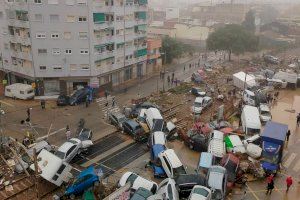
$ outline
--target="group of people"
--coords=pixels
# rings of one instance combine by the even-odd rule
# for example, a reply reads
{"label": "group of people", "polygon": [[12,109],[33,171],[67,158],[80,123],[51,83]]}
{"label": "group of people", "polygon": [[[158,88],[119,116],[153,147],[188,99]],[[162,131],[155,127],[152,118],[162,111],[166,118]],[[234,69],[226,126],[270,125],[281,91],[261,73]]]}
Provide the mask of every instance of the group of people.
{"label": "group of people", "polygon": [[[266,195],[271,194],[275,186],[274,183],[274,175],[272,174],[268,176],[266,181],[267,183],[267,188]],[[286,193],[288,192],[293,183],[293,180],[291,176],[288,176],[285,181],[286,183]]]}
{"label": "group of people", "polygon": [[271,103],[275,100],[278,100],[279,92],[280,91],[277,91],[273,94],[275,95],[273,95],[269,93],[266,98],[268,103],[271,104],[273,104]]}
{"label": "group of people", "polygon": [[173,71],[171,78],[169,74],[167,78],[168,86],[172,85],[172,87],[174,83],[176,87],[178,83],[178,79],[176,77],[175,79],[175,75]]}

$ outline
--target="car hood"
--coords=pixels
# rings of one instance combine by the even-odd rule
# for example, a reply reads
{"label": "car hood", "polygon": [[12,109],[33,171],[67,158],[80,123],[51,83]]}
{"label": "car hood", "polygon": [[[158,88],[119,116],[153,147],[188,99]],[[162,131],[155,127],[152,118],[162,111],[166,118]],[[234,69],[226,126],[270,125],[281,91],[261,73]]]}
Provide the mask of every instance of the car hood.
{"label": "car hood", "polygon": [[132,188],[136,190],[141,187],[142,187],[150,191],[151,191],[154,183],[148,180],[141,177],[137,177],[132,186]]}
{"label": "car hood", "polygon": [[270,121],[271,120],[271,116],[266,115],[262,115],[260,116],[262,121]]}
{"label": "car hood", "polygon": [[192,111],[196,113],[201,113],[203,109],[203,107],[198,107],[192,106]]}

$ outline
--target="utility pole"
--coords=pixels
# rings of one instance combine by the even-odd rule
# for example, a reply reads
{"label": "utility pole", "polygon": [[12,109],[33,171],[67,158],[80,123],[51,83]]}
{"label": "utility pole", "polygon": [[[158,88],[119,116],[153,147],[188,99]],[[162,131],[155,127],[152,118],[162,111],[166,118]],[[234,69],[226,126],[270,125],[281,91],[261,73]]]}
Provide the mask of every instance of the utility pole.
{"label": "utility pole", "polygon": [[166,70],[165,72],[165,66],[167,62],[166,58],[167,60],[166,54],[166,50],[164,53],[160,53],[164,55],[164,59],[163,72],[163,78],[162,76],[163,82],[163,92],[165,92],[165,74]]}
{"label": "utility pole", "polygon": [[40,200],[39,189],[39,176],[40,172],[39,174],[38,164],[37,162],[38,162],[36,151],[35,147],[33,150],[33,153],[34,164],[35,172],[35,190],[37,199]]}

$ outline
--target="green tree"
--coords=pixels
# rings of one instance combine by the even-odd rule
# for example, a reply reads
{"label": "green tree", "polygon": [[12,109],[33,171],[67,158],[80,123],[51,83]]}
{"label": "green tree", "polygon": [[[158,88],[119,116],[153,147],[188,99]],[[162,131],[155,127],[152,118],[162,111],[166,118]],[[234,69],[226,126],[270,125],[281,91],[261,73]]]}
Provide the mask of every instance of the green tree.
{"label": "green tree", "polygon": [[[176,39],[167,36],[162,39],[162,46],[161,51],[162,53],[166,52],[166,61],[167,63],[171,63],[174,58],[178,58],[179,57],[183,54],[186,53],[190,53],[194,51],[194,49],[189,45],[188,45],[176,40]],[[165,63],[164,56],[162,56],[163,60],[164,64]]]}
{"label": "green tree", "polygon": [[250,31],[251,32],[255,32],[256,27],[255,26],[255,12],[253,10],[249,10],[246,14],[245,19],[242,24],[246,30]]}
{"label": "green tree", "polygon": [[210,34],[206,42],[207,48],[209,50],[215,51],[220,50],[227,51],[229,56],[229,62],[231,59],[231,54],[233,53],[237,55],[243,54],[245,52],[249,52],[256,51],[258,47],[259,39],[252,33],[246,30],[243,26],[239,25],[231,24],[233,25],[227,25],[224,27],[218,29],[214,32]]}

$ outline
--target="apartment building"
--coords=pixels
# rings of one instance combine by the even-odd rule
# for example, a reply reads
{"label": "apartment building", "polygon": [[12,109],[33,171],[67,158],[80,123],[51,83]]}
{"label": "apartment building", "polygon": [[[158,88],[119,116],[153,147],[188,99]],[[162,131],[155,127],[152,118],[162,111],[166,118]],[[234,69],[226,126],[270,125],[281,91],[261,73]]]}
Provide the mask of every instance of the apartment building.
{"label": "apartment building", "polygon": [[35,83],[37,95],[43,95],[56,94],[60,92],[70,93],[79,86],[89,85],[97,88],[112,87],[142,76],[147,72],[146,66],[147,58],[147,42],[146,38],[147,30],[147,0],[1,0],[0,5],[0,54],[3,64],[1,70],[5,72],[10,83],[18,82]]}

